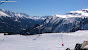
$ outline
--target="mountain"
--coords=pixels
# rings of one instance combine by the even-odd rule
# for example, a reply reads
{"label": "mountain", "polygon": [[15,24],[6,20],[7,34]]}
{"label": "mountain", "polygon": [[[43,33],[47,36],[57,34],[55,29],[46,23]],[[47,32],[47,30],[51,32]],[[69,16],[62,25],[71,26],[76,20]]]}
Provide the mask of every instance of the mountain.
{"label": "mountain", "polygon": [[33,16],[30,16],[24,13],[19,13],[8,11],[9,10],[0,9],[0,16],[5,16],[18,18],[27,18],[35,20],[40,20],[38,19],[42,20],[40,19],[44,20],[46,17]]}
{"label": "mountain", "polygon": [[42,20],[46,19],[41,17],[36,17],[30,16],[24,13],[19,13],[8,11],[9,10],[0,9],[0,32],[8,32],[19,33],[19,32],[27,29],[33,27],[33,26],[42,22],[44,21]]}
{"label": "mountain", "polygon": [[74,32],[78,30],[88,30],[88,9],[82,9],[75,11],[71,11],[67,13],[64,15],[52,15],[47,17],[42,23],[31,29],[28,29],[22,32],[22,34],[38,34],[40,30],[40,33],[49,33],[53,32],[51,33],[65,32]]}
{"label": "mountain", "polygon": [[88,17],[88,8],[86,9],[82,9],[75,11],[71,11],[65,14],[69,17]]}

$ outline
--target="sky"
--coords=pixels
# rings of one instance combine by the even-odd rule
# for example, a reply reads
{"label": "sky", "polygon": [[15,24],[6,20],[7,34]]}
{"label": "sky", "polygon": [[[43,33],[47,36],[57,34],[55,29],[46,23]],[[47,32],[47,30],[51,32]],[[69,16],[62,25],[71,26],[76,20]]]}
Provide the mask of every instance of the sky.
{"label": "sky", "polygon": [[[71,11],[75,11],[80,9],[84,9],[88,8],[88,0],[8,0],[11,1],[17,1],[15,2],[11,2],[5,3],[1,5],[0,4],[0,9],[10,10],[10,11],[14,12],[18,12],[25,13],[31,16],[41,16],[54,15],[56,14],[63,15],[68,12]],[[0,0],[0,1],[4,1],[5,0]]]}

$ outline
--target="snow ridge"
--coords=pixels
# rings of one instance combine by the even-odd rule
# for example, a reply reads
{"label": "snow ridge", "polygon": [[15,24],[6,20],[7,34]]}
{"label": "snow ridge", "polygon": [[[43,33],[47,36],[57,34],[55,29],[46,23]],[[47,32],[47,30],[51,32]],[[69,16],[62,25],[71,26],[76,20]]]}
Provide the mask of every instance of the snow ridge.
{"label": "snow ridge", "polygon": [[8,11],[9,10],[0,9],[0,16],[5,16],[10,17],[21,18],[21,19],[24,18],[35,20],[44,20],[45,18],[40,17],[30,16],[24,13],[19,13]]}

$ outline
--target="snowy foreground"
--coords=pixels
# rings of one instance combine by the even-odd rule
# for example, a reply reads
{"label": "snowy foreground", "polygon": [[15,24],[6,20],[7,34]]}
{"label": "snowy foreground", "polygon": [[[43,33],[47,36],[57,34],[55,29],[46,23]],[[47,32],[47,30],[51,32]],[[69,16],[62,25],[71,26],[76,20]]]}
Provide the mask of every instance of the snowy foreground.
{"label": "snowy foreground", "polygon": [[[88,31],[78,31],[74,33],[55,33],[51,34],[53,33],[49,34],[51,33],[43,34],[38,38],[35,40],[34,39],[39,36],[37,35],[26,36],[18,35],[6,35],[6,36],[2,34],[0,34],[0,50],[65,50],[67,48],[72,48],[73,49],[74,48],[76,43],[81,43],[85,40],[88,40]],[[62,46],[61,34],[62,34],[64,41],[64,45],[66,45],[62,47]]]}

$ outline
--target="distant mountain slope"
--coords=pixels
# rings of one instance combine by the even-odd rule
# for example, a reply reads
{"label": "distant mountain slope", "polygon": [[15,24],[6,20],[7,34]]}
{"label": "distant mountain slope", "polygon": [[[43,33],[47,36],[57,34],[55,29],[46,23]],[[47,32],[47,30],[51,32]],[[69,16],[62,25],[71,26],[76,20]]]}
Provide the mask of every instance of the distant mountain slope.
{"label": "distant mountain slope", "polygon": [[9,32],[18,33],[23,30],[27,29],[33,26],[33,25],[41,23],[45,18],[39,17],[33,17],[28,15],[24,13],[19,13],[8,11],[9,10],[0,9],[0,32]]}
{"label": "distant mountain slope", "polygon": [[21,33],[26,34],[24,33],[32,34],[35,33],[33,34],[39,33],[39,29],[41,33],[49,32],[47,33],[51,32],[49,33],[54,32],[54,33],[61,32],[74,32],[78,30],[88,30],[88,9],[80,9],[82,10],[72,11],[65,14],[67,15],[52,15],[46,18],[43,23],[39,24],[38,26],[33,28],[32,30],[28,29]]}

